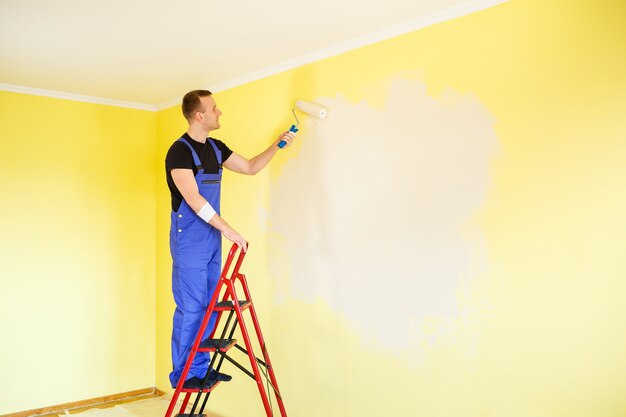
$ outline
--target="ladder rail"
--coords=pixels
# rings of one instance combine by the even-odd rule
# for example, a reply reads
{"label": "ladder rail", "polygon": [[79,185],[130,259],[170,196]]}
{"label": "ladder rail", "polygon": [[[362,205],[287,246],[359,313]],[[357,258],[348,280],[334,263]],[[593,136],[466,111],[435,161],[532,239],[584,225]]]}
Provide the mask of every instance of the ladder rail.
{"label": "ladder rail", "polygon": [[270,378],[270,379],[279,407],[282,416],[286,417],[286,412],[278,384],[265,342],[251,296],[245,275],[238,272],[233,278],[239,280],[244,291],[244,293],[247,299],[252,302],[250,308],[251,315],[257,337]]}
{"label": "ladder rail", "polygon": [[[239,327],[244,339],[249,355],[248,355],[250,362],[261,397],[265,409],[268,416],[272,416],[273,415],[269,401],[269,397],[262,382],[259,367],[253,352],[254,352],[244,319],[242,310],[238,303],[234,303],[235,309],[239,322]],[[236,292],[233,280],[229,280],[226,284],[232,293],[234,298],[237,299]],[[249,309],[253,309],[253,302],[249,308]]]}

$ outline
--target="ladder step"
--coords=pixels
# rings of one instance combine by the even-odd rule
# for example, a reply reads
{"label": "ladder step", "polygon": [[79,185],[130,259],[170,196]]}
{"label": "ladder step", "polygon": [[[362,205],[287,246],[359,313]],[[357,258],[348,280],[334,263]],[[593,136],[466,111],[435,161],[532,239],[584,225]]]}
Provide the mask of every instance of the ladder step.
{"label": "ladder step", "polygon": [[219,349],[222,352],[226,352],[237,343],[237,339],[205,339],[200,345],[198,351],[203,352],[213,352]]}
{"label": "ladder step", "polygon": [[[231,299],[226,301],[222,301],[216,304],[214,310],[217,311],[227,311],[232,310],[234,309],[234,305]],[[251,305],[251,301],[247,300],[238,300],[239,305],[241,309],[245,309],[249,307]]]}

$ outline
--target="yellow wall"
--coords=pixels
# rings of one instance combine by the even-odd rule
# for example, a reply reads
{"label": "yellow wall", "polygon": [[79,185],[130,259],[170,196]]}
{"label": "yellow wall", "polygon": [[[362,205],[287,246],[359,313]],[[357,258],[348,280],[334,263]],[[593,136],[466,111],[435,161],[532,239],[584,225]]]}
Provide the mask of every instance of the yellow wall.
{"label": "yellow wall", "polygon": [[154,386],[155,336],[155,157],[156,115],[150,112],[4,92],[0,92],[0,191],[2,195],[0,222],[3,238],[0,244],[0,315],[2,322],[0,401],[0,414],[101,396]]}
{"label": "yellow wall", "polygon": [[[399,351],[380,341],[332,299],[334,282],[328,282],[330,290],[310,299],[294,290],[296,262],[315,262],[293,249],[293,232],[280,230],[280,220],[271,214],[300,207],[298,201],[315,201],[338,191],[332,181],[319,183],[315,169],[297,178],[300,191],[287,197],[282,189],[300,164],[311,163],[310,150],[318,145],[332,153],[338,171],[350,169],[354,156],[373,158],[367,147],[335,148],[328,144],[350,135],[350,125],[334,134],[306,121],[297,146],[282,153],[260,177],[248,178],[229,175],[225,178],[224,216],[252,242],[246,265],[289,413],[301,416],[411,415],[438,416],[620,416],[626,414],[626,361],[626,305],[620,300],[625,292],[626,206],[626,139],[626,55],[625,4],[621,1],[588,2],[516,0],[502,5],[216,94],[224,128],[214,134],[240,153],[251,156],[265,147],[273,135],[291,124],[290,107],[297,98],[362,106],[381,113],[397,104],[389,92],[398,81],[424,87],[433,104],[453,106],[467,98],[492,116],[499,149],[480,165],[487,172],[486,193],[472,212],[448,232],[465,243],[472,257],[452,293],[434,295],[433,304],[453,296],[458,310],[447,315],[423,312],[418,302],[409,313],[408,346]],[[158,180],[158,232],[157,385],[166,389],[172,305],[168,279],[167,228],[168,198],[162,180]],[[263,415],[253,384],[241,375],[211,398],[212,408],[223,415]],[[370,250],[373,244],[380,245],[378,261],[394,258],[389,248],[411,245],[423,237],[398,230],[388,242],[330,235],[328,247]],[[382,168],[394,168],[418,143],[431,143],[433,138],[420,129],[419,113],[411,129],[378,139],[398,152],[387,153]],[[169,145],[185,127],[177,108],[159,113],[158,158],[161,162]],[[362,286],[380,286],[380,301],[390,306],[406,288],[395,288],[393,276],[363,281]],[[339,219],[332,209],[313,219],[303,216],[301,228],[313,232]],[[410,290],[429,289],[428,277],[416,276]],[[366,212],[353,215],[366,226],[386,219],[368,217]],[[401,216],[411,226],[411,216],[396,207],[388,207],[390,216]],[[341,261],[340,253],[326,253],[326,262]],[[381,312],[394,329],[393,311]],[[419,218],[420,224],[437,223],[441,218]],[[476,158],[470,145],[461,157]],[[402,178],[390,176],[389,186]],[[412,278],[410,261],[405,274]],[[352,297],[362,295],[357,285]],[[373,304],[370,309],[390,310]]]}

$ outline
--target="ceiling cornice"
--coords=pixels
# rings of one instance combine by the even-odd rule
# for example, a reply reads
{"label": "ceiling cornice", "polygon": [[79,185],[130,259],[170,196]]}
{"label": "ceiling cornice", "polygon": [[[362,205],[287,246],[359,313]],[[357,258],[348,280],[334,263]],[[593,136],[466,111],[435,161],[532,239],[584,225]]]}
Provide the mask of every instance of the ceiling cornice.
{"label": "ceiling cornice", "polygon": [[[363,36],[274,65],[266,67],[243,76],[205,87],[215,93],[226,90],[312,63],[335,56],[369,45],[409,33],[440,23],[460,17],[504,3],[511,0],[469,0],[459,5],[453,6],[403,24]],[[130,102],[57,91],[47,90],[8,84],[0,84],[0,90],[98,104],[149,111],[157,111],[167,109],[179,105],[182,95],[157,105]]]}

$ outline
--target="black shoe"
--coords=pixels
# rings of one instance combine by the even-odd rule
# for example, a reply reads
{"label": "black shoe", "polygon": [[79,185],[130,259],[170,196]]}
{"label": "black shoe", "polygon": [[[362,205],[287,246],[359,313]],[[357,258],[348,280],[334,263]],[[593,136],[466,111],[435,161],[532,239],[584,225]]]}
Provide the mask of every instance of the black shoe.
{"label": "black shoe", "polygon": [[[209,375],[209,379],[205,383],[203,388],[208,388],[213,386],[218,381],[227,382],[232,380],[232,376],[213,370],[212,369]],[[204,378],[192,377],[184,382],[183,388],[190,389],[200,389]]]}
{"label": "black shoe", "polygon": [[[184,382],[183,388],[190,389],[200,389],[201,385],[202,385],[203,379],[196,377],[192,377]],[[204,388],[206,388],[211,385],[211,381],[207,381],[207,384],[205,384]]]}
{"label": "black shoe", "polygon": [[209,374],[209,380],[215,380],[220,381],[227,382],[232,380],[232,376],[231,376],[227,374],[216,371],[212,369],[211,370]]}

